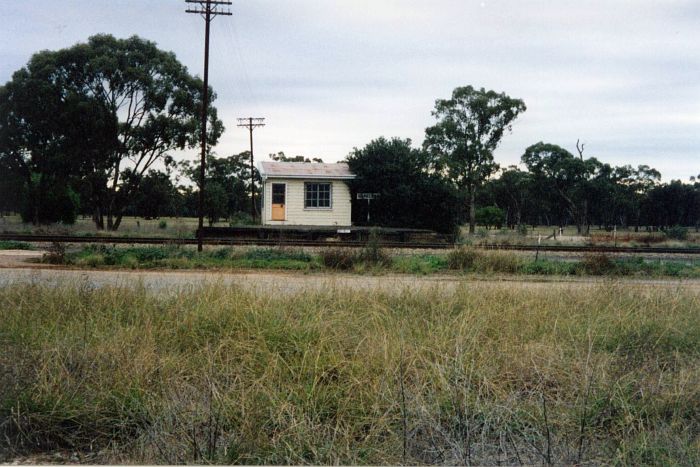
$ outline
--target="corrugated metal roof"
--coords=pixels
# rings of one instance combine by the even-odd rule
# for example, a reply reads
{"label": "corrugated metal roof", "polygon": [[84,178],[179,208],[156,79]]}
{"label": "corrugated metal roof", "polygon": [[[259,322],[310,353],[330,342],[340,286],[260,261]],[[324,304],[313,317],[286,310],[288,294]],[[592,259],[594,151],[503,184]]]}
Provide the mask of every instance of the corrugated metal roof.
{"label": "corrugated metal roof", "polygon": [[261,161],[258,166],[262,178],[295,178],[318,179],[354,179],[356,175],[352,174],[347,163],[313,163],[291,162],[281,162]]}

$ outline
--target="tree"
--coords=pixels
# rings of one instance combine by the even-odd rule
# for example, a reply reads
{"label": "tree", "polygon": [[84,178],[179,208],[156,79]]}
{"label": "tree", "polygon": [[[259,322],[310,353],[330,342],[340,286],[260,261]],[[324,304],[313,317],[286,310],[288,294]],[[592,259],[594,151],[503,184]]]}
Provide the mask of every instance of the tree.
{"label": "tree", "polygon": [[356,149],[346,158],[351,170],[358,177],[350,184],[353,197],[353,221],[360,225],[366,225],[368,205],[366,201],[354,199],[357,192],[379,193],[379,198],[371,201],[371,224],[392,227],[403,227],[424,228],[452,234],[462,218],[462,201],[451,184],[438,173],[429,171],[431,156],[424,151],[412,147],[410,139],[394,138],[390,140],[382,137],[372,141],[361,149]]}
{"label": "tree", "polygon": [[[210,185],[218,185],[224,193],[223,212],[217,210],[218,217],[228,217],[240,212],[252,215],[250,203],[250,183],[251,179],[249,159],[250,161],[250,153],[246,151],[239,154],[224,158],[220,158],[210,155],[207,159],[207,164],[205,178],[208,190]],[[193,164],[188,161],[184,161],[179,164],[181,174],[197,184],[199,177],[199,164]],[[256,183],[256,200],[260,201],[260,183],[261,179],[258,170],[254,168],[253,176]],[[221,197],[217,194],[215,199],[218,203]]]}
{"label": "tree", "polygon": [[313,163],[311,162],[318,163],[323,163],[323,159],[315,157],[314,158],[310,158],[299,155],[291,157],[290,156],[286,156],[284,152],[280,151],[281,152],[270,154],[269,156],[273,161],[284,162],[294,162]]}
{"label": "tree", "polygon": [[668,228],[674,226],[695,226],[700,220],[700,193],[697,186],[683,183],[679,180],[673,180],[669,183],[657,186],[650,190],[644,204],[643,209],[646,218],[649,224],[663,228]]}
{"label": "tree", "polygon": [[23,198],[24,184],[24,180],[8,163],[1,155],[0,158],[0,191],[0,218],[7,212],[12,212],[17,213],[21,211]]}
{"label": "tree", "polygon": [[[24,196],[22,211],[24,219],[35,224],[55,221],[54,207],[43,205],[57,196],[66,198],[65,206],[74,205],[69,187],[85,168],[97,165],[103,154],[116,148],[117,119],[100,101],[57,85],[50,72],[55,66],[50,52],[42,52],[34,56],[27,67],[14,73],[11,81],[0,88],[0,163],[7,172],[22,180],[22,189]],[[60,217],[65,221],[74,217],[73,213]],[[62,192],[55,191],[61,187]]]}
{"label": "tree", "polygon": [[[77,161],[74,171],[88,187],[80,191],[88,196],[96,226],[107,229],[116,230],[142,179],[155,163],[174,150],[198,146],[202,97],[202,81],[190,75],[172,53],[159,50],[154,43],[135,37],[123,40],[107,35],[98,35],[90,38],[87,43],[54,52],[45,51],[34,55],[27,66],[16,74],[8,85],[19,98],[13,101],[30,119],[18,118],[9,134],[13,152],[33,166],[30,172],[50,175],[50,166],[41,161]],[[214,108],[210,107],[208,141],[212,146],[224,130]],[[39,99],[31,96],[37,88]],[[91,120],[98,120],[102,123],[96,126]],[[3,124],[8,119],[0,114]],[[48,105],[34,105],[45,101]],[[82,134],[82,139],[73,134]]]}
{"label": "tree", "polygon": [[485,188],[490,192],[491,202],[505,211],[505,222],[509,227],[513,228],[524,223],[527,217],[531,212],[536,200],[532,193],[533,189],[532,174],[519,170],[516,166],[511,166],[501,172],[498,178],[490,180]]}
{"label": "tree", "polygon": [[480,225],[484,225],[489,229],[493,226],[494,228],[499,229],[501,228],[504,222],[506,216],[504,210],[496,206],[488,206],[477,209],[476,215],[477,221]]}
{"label": "tree", "polygon": [[222,218],[224,218],[229,214],[227,204],[227,195],[225,187],[220,182],[208,183],[204,194],[204,210],[210,226],[217,222]]}
{"label": "tree", "polygon": [[134,209],[134,214],[149,219],[159,218],[164,215],[169,215],[173,213],[177,196],[176,189],[168,173],[151,170],[142,180],[136,193],[133,201]]}
{"label": "tree", "polygon": [[437,124],[426,129],[426,136],[424,147],[438,158],[438,168],[445,169],[450,179],[462,190],[466,192],[469,200],[469,231],[474,234],[476,221],[476,192],[483,182],[497,170],[498,166],[494,161],[493,152],[498,146],[505,132],[511,131],[512,123],[527,108],[522,100],[512,98],[503,93],[481,89],[477,90],[470,86],[456,88],[449,100],[437,100],[432,115],[438,120]]}
{"label": "tree", "polygon": [[600,162],[593,158],[584,160],[580,157],[575,157],[565,149],[553,144],[546,144],[541,142],[527,148],[522,158],[522,162],[526,165],[535,178],[535,182],[540,190],[554,194],[560,199],[576,225],[579,234],[583,234],[588,229],[589,221],[588,210],[590,191],[589,181],[601,166]]}

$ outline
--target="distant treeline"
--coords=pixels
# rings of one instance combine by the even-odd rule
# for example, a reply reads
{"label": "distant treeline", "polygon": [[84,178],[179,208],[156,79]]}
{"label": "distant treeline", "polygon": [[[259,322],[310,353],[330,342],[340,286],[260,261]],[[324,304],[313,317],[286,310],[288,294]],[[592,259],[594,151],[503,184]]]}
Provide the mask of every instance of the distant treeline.
{"label": "distant treeline", "polygon": [[[155,44],[135,36],[125,40],[99,34],[64,50],[39,52],[0,89],[0,213],[17,212],[31,224],[74,223],[78,214],[88,215],[99,229],[118,230],[124,215],[154,218],[165,216],[193,216],[197,215],[199,165],[172,160],[173,152],[199,147],[202,84],[170,53],[159,50]],[[364,191],[381,195],[370,204],[353,196],[353,222],[375,224],[452,231],[466,222],[473,233],[477,224],[515,228],[527,224],[574,225],[585,234],[591,225],[660,228],[700,225],[700,180],[691,177],[689,184],[678,181],[662,183],[659,172],[647,166],[614,167],[585,155],[581,144],[576,155],[554,144],[537,143],[524,150],[521,167],[500,168],[492,154],[526,107],[522,100],[482,88],[457,87],[449,99],[437,99],[433,113],[435,124],[427,129],[422,147],[413,148],[410,140],[380,138],[351,153],[347,159],[358,178],[352,183],[353,194]],[[249,222],[259,207],[259,183],[256,208],[251,201],[251,178],[258,180],[260,175],[250,168],[248,152],[224,158],[209,154],[206,171],[205,214],[211,224],[223,218],[233,222]],[[213,148],[225,129],[213,105],[208,112],[208,143]],[[321,160],[276,153],[272,159],[313,163]]]}
{"label": "distant treeline", "polygon": [[[615,227],[656,230],[678,225],[700,228],[700,176],[690,178],[690,183],[674,180],[662,184],[660,172],[647,166],[614,166],[583,156],[582,145],[580,154],[574,155],[559,146],[539,143],[527,148],[522,157],[523,169],[513,166],[500,169],[476,189],[476,218],[478,224],[489,227],[514,229],[525,225],[576,226],[583,235],[593,226],[611,229]],[[370,205],[372,224],[421,227],[444,231],[468,221],[468,200],[443,171],[435,170],[440,164],[428,151],[412,147],[409,140],[379,138],[361,149],[357,149],[348,158],[352,168],[361,178],[355,182],[355,191],[380,192],[380,197]],[[354,200],[353,218],[356,223],[363,224],[366,220],[368,203]]]}

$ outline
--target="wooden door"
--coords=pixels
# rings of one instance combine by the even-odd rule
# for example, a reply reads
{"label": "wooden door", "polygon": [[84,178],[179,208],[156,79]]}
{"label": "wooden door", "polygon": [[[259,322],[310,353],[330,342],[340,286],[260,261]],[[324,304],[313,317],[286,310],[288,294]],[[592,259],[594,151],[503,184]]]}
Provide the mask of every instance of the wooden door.
{"label": "wooden door", "polygon": [[271,220],[276,221],[284,221],[286,218],[286,184],[282,183],[273,183],[272,188]]}

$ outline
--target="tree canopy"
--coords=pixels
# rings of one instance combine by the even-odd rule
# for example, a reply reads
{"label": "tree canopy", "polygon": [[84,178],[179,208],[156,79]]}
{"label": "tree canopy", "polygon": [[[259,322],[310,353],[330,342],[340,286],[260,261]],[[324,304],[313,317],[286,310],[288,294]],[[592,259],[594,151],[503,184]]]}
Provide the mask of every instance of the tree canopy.
{"label": "tree canopy", "polygon": [[[191,75],[172,53],[159,50],[155,43],[134,36],[128,39],[118,39],[108,35],[95,35],[86,42],[58,51],[46,51],[35,54],[26,67],[15,73],[12,80],[0,89],[0,135],[3,157],[11,159],[24,172],[28,183],[33,175],[40,174],[39,182],[49,176],[80,176],[80,183],[87,185],[81,191],[88,198],[96,225],[100,228],[105,227],[116,230],[144,175],[160,160],[164,160],[171,151],[194,147],[198,144],[203,85],[200,79]],[[224,129],[213,108],[209,107],[209,144],[215,144]],[[217,97],[210,91],[212,101]]]}
{"label": "tree canopy", "polygon": [[434,125],[426,129],[424,147],[437,157],[436,162],[439,169],[445,170],[451,180],[461,189],[467,192],[469,200],[469,216],[470,232],[474,233],[476,221],[476,192],[483,182],[497,170],[498,166],[494,161],[493,152],[498,146],[504,134],[511,130],[512,122],[527,108],[522,100],[509,97],[505,94],[467,86],[457,88],[453,91],[451,99],[437,99],[432,115],[439,121]]}
{"label": "tree canopy", "polygon": [[437,231],[452,233],[461,220],[462,202],[453,186],[440,174],[427,169],[431,166],[429,154],[420,149],[413,148],[410,139],[394,138],[390,140],[382,137],[374,140],[361,149],[356,149],[346,158],[350,168],[357,177],[350,185],[353,196],[353,222],[362,225],[366,224],[368,204],[365,200],[355,200],[357,192],[378,193],[380,197],[370,203],[371,214],[370,219],[372,224],[394,227],[408,227],[432,229]]}

